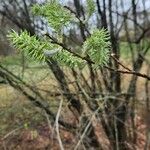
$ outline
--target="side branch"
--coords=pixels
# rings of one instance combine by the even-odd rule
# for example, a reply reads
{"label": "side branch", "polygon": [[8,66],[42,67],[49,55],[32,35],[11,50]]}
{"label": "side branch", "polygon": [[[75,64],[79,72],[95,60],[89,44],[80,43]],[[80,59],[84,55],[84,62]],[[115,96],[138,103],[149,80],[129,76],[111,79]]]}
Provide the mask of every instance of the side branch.
{"label": "side branch", "polygon": [[[116,62],[117,60],[117,63],[127,70],[129,71],[117,70],[116,70],[107,66],[105,66],[103,67],[109,70],[114,72],[118,72],[124,74],[131,74],[144,78],[148,80],[150,80],[150,76],[149,76],[145,74],[133,71],[125,66],[118,60],[112,55],[109,56],[112,57]],[[44,34],[52,40],[51,43],[56,44],[60,46],[65,50],[69,52],[75,56],[85,61],[90,64],[96,64],[88,57],[84,57],[76,53],[71,49],[69,48],[64,44],[60,42],[58,42],[58,40],[51,36],[47,33],[48,34]]]}
{"label": "side branch", "polygon": [[144,78],[148,80],[150,80],[150,76],[149,76],[145,74],[133,71],[126,71],[120,70],[116,70],[112,68],[105,66],[105,68],[109,70],[114,72],[118,72],[124,74],[131,74]]}

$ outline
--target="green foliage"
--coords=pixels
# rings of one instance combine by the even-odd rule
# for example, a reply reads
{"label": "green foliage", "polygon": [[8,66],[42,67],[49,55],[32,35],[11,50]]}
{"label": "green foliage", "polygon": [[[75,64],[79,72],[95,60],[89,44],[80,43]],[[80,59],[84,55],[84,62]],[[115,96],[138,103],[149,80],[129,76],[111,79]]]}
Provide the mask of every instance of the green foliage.
{"label": "green foliage", "polygon": [[106,65],[109,59],[109,47],[110,49],[109,35],[108,31],[104,30],[106,29],[102,29],[100,30],[96,29],[91,36],[91,37],[88,38],[84,43],[83,47],[85,54],[89,55],[91,59],[95,64],[95,67]]}
{"label": "green foliage", "polygon": [[36,36],[31,36],[26,32],[28,31],[21,32],[20,35],[14,31],[12,31],[8,36],[8,38],[13,42],[11,43],[15,46],[14,47],[20,50],[25,52],[26,54],[35,59],[39,61],[39,60],[42,61],[40,60],[45,60],[45,57],[43,51],[45,49],[50,49],[54,48],[49,44],[49,42],[43,40],[43,41],[38,39]]}
{"label": "green foliage", "polygon": [[[20,35],[19,35],[14,31],[9,34],[9,38],[12,42],[15,47],[20,50],[25,52],[28,55],[36,60],[44,60],[47,58],[51,57],[57,61],[61,64],[64,64],[70,67],[77,67],[85,65],[85,61],[75,55],[71,52],[66,49],[61,49],[63,48],[59,44],[60,39],[57,44],[58,39],[54,42],[45,38],[40,39],[35,36],[31,36],[25,31],[26,32],[21,32]],[[110,47],[109,36],[108,31],[104,30],[105,29],[99,30],[98,29],[93,32],[93,34],[84,42],[83,47],[85,55],[86,56],[88,55],[90,58],[94,63],[94,67],[102,66],[107,64],[109,57],[109,45]],[[43,16],[47,19],[51,27],[52,27],[58,32],[61,28],[69,23],[72,19],[67,10],[62,6],[54,0],[42,6],[38,5],[33,6],[32,11],[33,9],[34,14]],[[95,8],[95,4],[93,0],[87,0],[87,5],[89,16],[94,12]]]}
{"label": "green foliage", "polygon": [[55,55],[54,56],[53,58],[57,60],[60,64],[64,64],[72,68],[75,67],[83,67],[85,63],[86,62],[82,60],[82,59],[75,56],[69,52],[64,50],[62,50]]}
{"label": "green foliage", "polygon": [[64,8],[63,6],[55,1],[51,1],[46,4],[41,6],[42,5],[38,5],[38,4],[33,6],[32,11],[35,15],[37,15],[45,17],[47,19],[50,26],[57,31],[59,30],[66,25],[71,21],[71,16],[69,12],[65,9]]}
{"label": "green foliage", "polygon": [[93,0],[87,0],[87,7],[88,17],[92,16],[93,12],[94,14],[95,8],[95,4]]}
{"label": "green foliage", "polygon": [[45,61],[46,57],[49,57],[44,55],[44,50],[52,51],[51,52],[56,49],[58,49],[60,50],[56,53],[51,53],[51,57],[57,61],[61,64],[63,65],[63,64],[68,66],[71,67],[83,66],[84,62],[83,60],[75,56],[71,53],[67,51],[63,50],[61,50],[62,48],[55,44],[53,44],[49,41],[45,40],[40,40],[35,36],[31,36],[26,32],[28,31],[21,32],[20,35],[14,31],[12,31],[8,36],[9,38],[12,42],[15,48],[19,49],[19,50],[23,51],[28,55],[36,60],[41,61]]}

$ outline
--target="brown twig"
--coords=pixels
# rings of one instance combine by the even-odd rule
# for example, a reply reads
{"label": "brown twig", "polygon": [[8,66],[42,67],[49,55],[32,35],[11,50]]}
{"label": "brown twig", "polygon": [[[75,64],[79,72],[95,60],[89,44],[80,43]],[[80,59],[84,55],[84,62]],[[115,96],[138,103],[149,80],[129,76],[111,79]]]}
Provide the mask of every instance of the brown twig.
{"label": "brown twig", "polygon": [[127,70],[129,71],[133,71],[127,67],[120,62],[115,56],[115,54],[111,54],[110,56],[121,66]]}
{"label": "brown twig", "polygon": [[141,73],[133,71],[126,71],[120,70],[116,70],[112,68],[105,66],[105,68],[111,71],[117,72],[125,74],[131,74],[144,78],[148,80],[150,80],[150,77],[148,75]]}
{"label": "brown twig", "polygon": [[[91,60],[88,58],[90,57],[84,57],[74,52],[69,48],[65,46],[66,45],[62,43],[57,41],[57,39],[55,39],[55,38],[51,36],[47,33],[48,34],[44,34],[52,40],[52,43],[56,44],[60,46],[65,50],[69,52],[75,56],[83,60],[84,60],[90,64],[96,64]],[[132,74],[146,79],[150,80],[150,77],[148,75],[141,73],[133,71],[128,68],[121,63],[113,56],[110,56],[117,61],[122,67],[128,70],[129,71],[117,70],[116,70],[112,68],[105,66],[103,67],[111,71],[117,72],[125,74]]]}

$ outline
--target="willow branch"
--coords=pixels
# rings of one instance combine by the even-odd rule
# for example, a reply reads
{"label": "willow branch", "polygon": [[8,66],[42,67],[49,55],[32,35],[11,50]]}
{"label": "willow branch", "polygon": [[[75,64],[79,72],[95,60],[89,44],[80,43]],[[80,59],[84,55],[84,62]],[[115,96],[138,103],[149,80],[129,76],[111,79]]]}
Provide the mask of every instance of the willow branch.
{"label": "willow branch", "polygon": [[[56,44],[60,46],[65,50],[71,53],[72,55],[73,53],[73,56],[77,57],[85,61],[90,64],[96,64],[88,57],[84,57],[76,53],[71,49],[69,48],[64,44],[58,41],[58,40],[51,36],[47,33],[45,35],[51,39],[52,40],[51,43]],[[145,74],[133,71],[125,66],[120,62],[112,55],[109,56],[111,57],[117,61],[121,66],[127,70],[129,71],[117,70],[116,70],[107,66],[105,66],[103,67],[111,71],[118,72],[124,74],[132,74],[146,79],[150,80],[150,76],[149,76]]]}

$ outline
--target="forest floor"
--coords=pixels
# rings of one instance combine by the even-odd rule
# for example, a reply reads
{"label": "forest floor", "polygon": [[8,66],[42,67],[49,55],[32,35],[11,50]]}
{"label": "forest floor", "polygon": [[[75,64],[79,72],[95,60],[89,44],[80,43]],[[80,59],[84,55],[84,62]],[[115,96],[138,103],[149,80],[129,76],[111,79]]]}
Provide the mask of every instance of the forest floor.
{"label": "forest floor", "polygon": [[[27,101],[25,97],[8,85],[6,84],[1,84],[0,87],[0,150],[47,150],[58,150],[60,149],[57,138],[54,128],[49,125],[46,115],[43,111],[36,108]],[[137,137],[136,150],[140,150],[144,149],[146,138],[146,129],[147,125],[145,119],[145,113],[144,111],[146,106],[145,101],[145,80],[139,77],[137,87],[137,97],[138,101],[137,105],[138,111],[136,115],[136,129]],[[28,82],[34,84],[38,84],[38,87],[44,89],[53,91],[56,87],[56,82],[54,78],[45,65],[41,66],[33,64],[34,65],[29,67],[32,67],[26,69],[24,74],[24,80]],[[66,131],[62,128],[60,128],[60,135],[66,150],[70,150],[73,149],[78,141],[78,138],[70,132]],[[10,62],[7,61],[6,64],[13,72],[20,75],[22,71],[22,67],[17,67],[21,64],[16,64],[21,61],[16,61],[14,66],[10,66],[13,60],[9,60]],[[123,83],[122,87],[126,92],[131,77],[130,75],[123,75],[122,78]],[[57,111],[59,102],[53,97],[50,101],[51,105],[55,111]],[[66,119],[72,121],[70,122],[75,122],[75,118],[70,114]],[[140,71],[144,73],[147,71],[147,67],[144,63],[142,70]],[[126,61],[130,68],[130,62]],[[63,106],[66,107],[66,105]]]}

